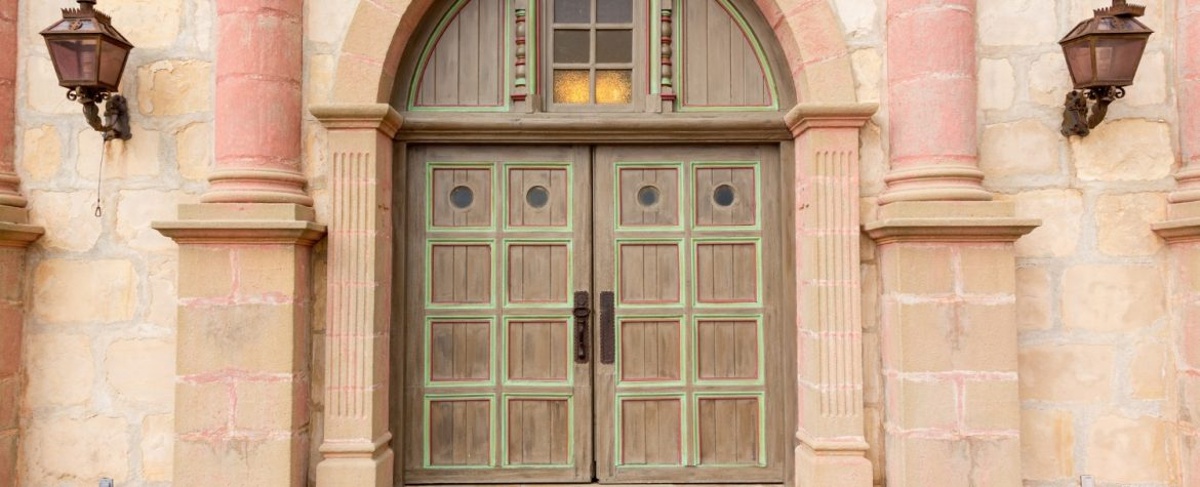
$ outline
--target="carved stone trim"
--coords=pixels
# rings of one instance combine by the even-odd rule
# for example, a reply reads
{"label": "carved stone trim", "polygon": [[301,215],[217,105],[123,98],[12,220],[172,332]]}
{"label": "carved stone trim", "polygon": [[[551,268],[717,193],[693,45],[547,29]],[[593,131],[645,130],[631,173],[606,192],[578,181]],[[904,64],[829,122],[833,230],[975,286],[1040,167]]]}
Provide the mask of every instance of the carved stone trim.
{"label": "carved stone trim", "polygon": [[816,103],[801,103],[789,110],[784,118],[786,124],[790,131],[796,136],[814,128],[862,128],[878,110],[879,105],[875,103],[850,103],[838,104]]}
{"label": "carved stone trim", "polygon": [[865,226],[866,233],[880,245],[898,242],[951,242],[968,243],[991,242],[1014,242],[1021,237],[1031,232],[1041,225],[1041,221],[1034,219],[1004,218],[908,218],[906,219],[892,219],[870,223]]}
{"label": "carved stone trim", "polygon": [[365,129],[377,130],[392,139],[404,124],[404,119],[394,108],[387,104],[333,104],[331,105],[312,105],[309,110],[322,124],[326,128],[330,130],[342,130]]}
{"label": "carved stone trim", "polygon": [[403,130],[397,135],[397,139],[412,142],[494,142],[585,143],[640,142],[694,142],[727,143],[781,142],[793,139],[779,113],[740,114],[726,118],[708,115],[668,115],[652,114],[648,116],[593,114],[581,118],[578,114],[495,115],[491,114],[475,114],[465,117],[461,115],[427,113],[412,113],[405,117]]}
{"label": "carved stone trim", "polygon": [[320,224],[304,221],[278,221],[261,220],[257,221],[189,221],[153,222],[151,227],[180,244],[257,244],[261,245],[284,244],[311,246],[320,241],[326,233],[326,227]]}
{"label": "carved stone trim", "polygon": [[45,232],[43,228],[39,226],[29,225],[20,223],[0,222],[0,247],[19,248],[23,248],[27,247],[42,236]]}
{"label": "carved stone trim", "polygon": [[1170,220],[1158,223],[1152,225],[1152,229],[1156,233],[1170,244],[1178,244],[1200,242],[1200,217],[1191,217],[1182,219]]}

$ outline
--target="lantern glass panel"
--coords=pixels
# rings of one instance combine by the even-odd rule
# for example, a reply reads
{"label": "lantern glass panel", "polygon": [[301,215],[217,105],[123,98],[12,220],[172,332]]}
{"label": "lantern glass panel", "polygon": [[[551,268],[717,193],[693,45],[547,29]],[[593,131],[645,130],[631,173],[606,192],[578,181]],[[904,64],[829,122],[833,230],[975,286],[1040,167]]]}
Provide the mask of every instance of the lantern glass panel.
{"label": "lantern glass panel", "polygon": [[1113,86],[1126,86],[1132,83],[1142,56],[1146,42],[1146,39],[1126,38],[1096,40],[1096,69],[1099,80]]}
{"label": "lantern glass panel", "polygon": [[60,83],[79,82],[78,85],[84,86],[94,84],[97,77],[97,55],[98,39],[61,39],[49,41],[50,55],[60,74]]}
{"label": "lantern glass panel", "polygon": [[1095,73],[1093,69],[1092,63],[1090,43],[1085,40],[1066,45],[1064,49],[1067,61],[1074,83],[1077,88],[1083,85],[1090,83],[1095,80]]}
{"label": "lantern glass panel", "polygon": [[120,81],[128,52],[124,47],[105,40],[100,55],[100,74],[99,79],[100,83],[115,89],[118,85]]}

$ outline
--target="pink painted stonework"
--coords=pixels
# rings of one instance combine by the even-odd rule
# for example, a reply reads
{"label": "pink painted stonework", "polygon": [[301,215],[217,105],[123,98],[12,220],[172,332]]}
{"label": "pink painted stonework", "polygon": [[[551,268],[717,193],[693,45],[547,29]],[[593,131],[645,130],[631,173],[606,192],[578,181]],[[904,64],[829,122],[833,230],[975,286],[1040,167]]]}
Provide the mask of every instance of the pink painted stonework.
{"label": "pink painted stonework", "polygon": [[202,199],[208,203],[293,203],[310,206],[313,200],[305,193],[306,183],[300,172],[302,104],[303,48],[302,0],[222,0],[216,5],[220,29],[216,68],[216,168],[210,176],[211,188]]}
{"label": "pink painted stonework", "polygon": [[15,104],[17,64],[17,0],[0,0],[0,205],[24,207],[26,202],[19,192],[19,180],[15,173]]}
{"label": "pink painted stonework", "polygon": [[1200,201],[1200,117],[1195,115],[1200,112],[1200,0],[1180,0],[1178,7],[1178,39],[1177,46],[1178,76],[1178,101],[1180,117],[1180,139],[1181,159],[1184,166],[1178,175],[1179,189],[1170,196],[1173,203],[1183,203]]}

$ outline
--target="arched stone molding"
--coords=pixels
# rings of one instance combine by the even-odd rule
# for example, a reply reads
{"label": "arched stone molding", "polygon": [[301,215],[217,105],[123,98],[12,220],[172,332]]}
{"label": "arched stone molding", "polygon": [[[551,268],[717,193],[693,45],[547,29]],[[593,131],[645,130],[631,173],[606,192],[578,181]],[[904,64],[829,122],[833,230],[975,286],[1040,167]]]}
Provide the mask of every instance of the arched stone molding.
{"label": "arched stone molding", "polygon": [[[858,210],[860,129],[878,108],[874,104],[857,104],[851,66],[840,23],[828,0],[753,0],[779,40],[800,105],[771,121],[786,138],[789,130],[793,148],[796,211],[794,252],[798,347],[796,397],[798,416],[793,485],[871,486],[873,478],[864,434],[861,306],[858,250],[862,226]],[[320,448],[324,457],[317,469],[317,487],[390,486],[394,480],[394,457],[405,445],[395,444],[388,427],[392,320],[390,304],[392,293],[393,251],[392,169],[404,152],[394,150],[393,139],[406,131],[406,120],[389,105],[397,72],[409,42],[435,1],[431,0],[363,0],[358,6],[340,54],[331,104],[309,108],[329,131],[331,202],[329,240],[329,313],[326,331],[324,441]]]}
{"label": "arched stone molding", "polygon": [[[829,0],[754,0],[773,30],[785,52],[787,64],[795,83],[795,91],[800,101],[806,104],[843,104],[856,102],[855,85],[847,46],[841,31],[841,24]],[[350,26],[339,58],[332,100],[332,104],[364,104],[387,103],[391,97],[396,71],[410,39],[435,0],[362,0],[359,4]]]}

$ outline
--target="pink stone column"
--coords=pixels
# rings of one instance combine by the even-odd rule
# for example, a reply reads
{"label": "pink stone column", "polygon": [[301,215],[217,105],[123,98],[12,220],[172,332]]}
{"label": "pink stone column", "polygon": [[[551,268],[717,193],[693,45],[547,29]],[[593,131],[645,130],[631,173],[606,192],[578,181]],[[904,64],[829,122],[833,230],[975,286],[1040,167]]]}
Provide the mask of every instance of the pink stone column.
{"label": "pink stone column", "polygon": [[1183,167],[1176,176],[1179,184],[1178,189],[1169,196],[1172,203],[1190,203],[1200,201],[1200,116],[1196,116],[1200,111],[1200,0],[1180,0],[1178,6],[1178,36],[1176,47],[1179,79],[1177,93],[1180,117],[1180,132],[1181,154]]}
{"label": "pink stone column", "polygon": [[217,56],[215,157],[216,168],[210,176],[211,188],[201,199],[206,203],[289,203],[311,206],[313,201],[305,192],[307,180],[300,172],[301,143],[303,54],[302,22],[303,0],[217,0],[219,35]]}
{"label": "pink stone column", "polygon": [[0,0],[0,205],[22,207],[26,206],[26,199],[19,194],[19,180],[15,172],[15,98],[17,55],[17,0]]}
{"label": "pink stone column", "polygon": [[891,170],[886,178],[888,189],[880,198],[881,204],[903,201],[988,201],[992,195],[982,187],[983,173],[978,169],[977,144],[977,100],[975,0],[891,0],[887,10],[888,94]]}

